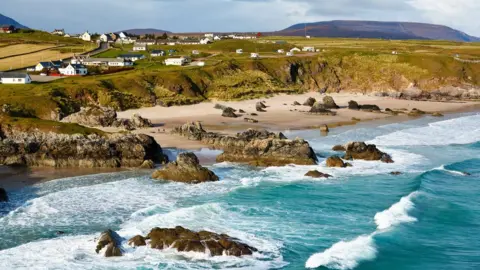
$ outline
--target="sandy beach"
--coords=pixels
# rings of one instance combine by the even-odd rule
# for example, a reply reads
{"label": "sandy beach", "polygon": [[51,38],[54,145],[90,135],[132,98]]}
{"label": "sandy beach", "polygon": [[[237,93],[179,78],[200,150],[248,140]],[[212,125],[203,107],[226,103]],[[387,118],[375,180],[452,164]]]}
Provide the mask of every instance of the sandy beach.
{"label": "sandy beach", "polygon": [[[410,110],[414,108],[429,112],[451,112],[470,109],[480,104],[473,102],[437,102],[400,100],[396,99],[358,94],[331,94],[341,108],[337,110],[337,116],[314,115],[306,113],[310,108],[306,106],[292,106],[293,102],[297,101],[302,104],[307,98],[312,97],[321,101],[325,95],[318,93],[308,93],[300,95],[279,95],[271,98],[228,102],[211,102],[185,106],[169,107],[163,107],[159,106],[119,112],[118,116],[122,118],[131,118],[135,113],[151,120],[156,127],[134,131],[152,136],[164,147],[188,149],[198,149],[206,146],[200,143],[169,134],[171,129],[187,122],[200,121],[206,130],[228,134],[232,134],[251,128],[263,128],[273,131],[280,131],[315,128],[326,123],[330,128],[346,125],[353,125],[357,122],[351,119],[356,118],[362,121],[368,121],[391,118],[393,122],[402,119],[409,119],[405,117],[395,117],[388,114],[367,112],[350,110],[346,108],[350,100],[354,100],[361,104],[376,104],[383,110],[387,108],[394,110],[406,109]],[[246,113],[237,118],[226,118],[221,116],[222,111],[214,108],[217,103],[239,110],[243,109]],[[264,101],[268,107],[265,112],[255,112],[255,106],[258,101]],[[260,123],[248,123],[244,121],[245,117],[256,119]],[[117,131],[114,129],[104,129],[108,131]],[[254,112],[259,116],[250,116]]]}

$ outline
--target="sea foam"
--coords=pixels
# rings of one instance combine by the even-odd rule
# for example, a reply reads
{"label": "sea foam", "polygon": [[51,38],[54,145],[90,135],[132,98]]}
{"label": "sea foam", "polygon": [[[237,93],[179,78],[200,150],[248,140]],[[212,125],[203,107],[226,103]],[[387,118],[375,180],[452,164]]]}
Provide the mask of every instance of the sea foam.
{"label": "sea foam", "polygon": [[383,211],[376,214],[374,218],[377,225],[377,230],[384,230],[403,223],[415,222],[417,219],[408,215],[408,211],[414,208],[414,204],[411,200],[420,193],[416,191],[400,199],[400,201],[394,204],[388,209]]}

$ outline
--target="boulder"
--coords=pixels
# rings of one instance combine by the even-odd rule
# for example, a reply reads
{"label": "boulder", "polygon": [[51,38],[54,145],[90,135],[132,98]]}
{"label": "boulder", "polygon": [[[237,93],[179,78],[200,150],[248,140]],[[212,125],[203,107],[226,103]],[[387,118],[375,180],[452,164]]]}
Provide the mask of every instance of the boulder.
{"label": "boulder", "polygon": [[351,142],[345,145],[346,153],[344,157],[345,160],[354,160],[358,159],[360,160],[375,161],[379,160],[385,163],[393,163],[393,161],[389,155],[379,150],[376,146],[372,144],[368,145],[363,142]]}
{"label": "boulder", "polygon": [[443,117],[444,115],[438,112],[435,112],[431,114],[433,117]]}
{"label": "boulder", "polygon": [[336,113],[329,110],[330,109],[325,108],[325,105],[321,103],[317,102],[312,106],[312,107],[309,112],[314,114],[325,115],[335,116],[336,114]]}
{"label": "boulder", "polygon": [[342,168],[347,167],[347,166],[343,160],[339,157],[337,156],[334,156],[327,158],[326,162],[326,166],[329,167],[337,167]]}
{"label": "boulder", "polygon": [[146,246],[146,240],[143,236],[139,235],[137,235],[128,240],[128,245],[132,246],[133,247]]}
{"label": "boulder", "polygon": [[256,105],[256,111],[259,112],[266,112],[265,108],[267,108],[265,104],[261,102],[257,102]]}
{"label": "boulder", "polygon": [[206,231],[195,232],[179,226],[173,228],[153,228],[147,236],[146,238],[150,240],[150,244],[151,248],[162,250],[169,247],[175,248],[180,252],[194,252],[205,253],[208,249],[211,256],[223,256],[223,255],[240,257],[246,255],[251,255],[258,250],[257,249],[241,242],[237,239],[231,237],[225,234],[218,234]]}
{"label": "boulder", "polygon": [[240,108],[239,113],[243,113],[241,114],[247,113],[243,110],[241,109]]}
{"label": "boulder", "polygon": [[295,106],[300,106],[301,105],[298,101],[294,101],[292,105]]}
{"label": "boulder", "polygon": [[142,169],[151,169],[155,168],[155,163],[151,160],[145,160],[140,167]]}
{"label": "boulder", "polygon": [[81,125],[90,126],[98,126],[107,127],[112,125],[117,118],[117,115],[114,109],[109,107],[93,106],[88,107],[82,107],[79,112],[70,115],[62,119],[61,121],[67,123],[76,123]]}
{"label": "boulder", "polygon": [[331,175],[322,173],[317,170],[312,170],[314,171],[310,171],[305,174],[305,176],[315,178],[328,178],[332,177]]}
{"label": "boulder", "polygon": [[329,129],[327,125],[323,125],[321,126],[320,127],[320,131],[325,133],[329,132]]}
{"label": "boulder", "polygon": [[316,103],[316,99],[311,97],[309,97],[304,103],[304,104],[302,105],[311,107]]}
{"label": "boulder", "polygon": [[214,108],[217,109],[222,110],[222,111],[226,109],[228,107],[220,104],[215,104]]}
{"label": "boulder", "polygon": [[416,117],[421,116],[426,114],[427,113],[423,111],[416,108],[413,108],[408,114],[408,116]]}
{"label": "boulder", "polygon": [[340,108],[335,102],[333,98],[330,96],[325,96],[323,99],[323,103],[325,107],[325,108],[330,109],[336,109]]}
{"label": "boulder", "polygon": [[392,172],[389,174],[396,176],[403,174],[401,173],[403,172],[395,171],[393,172]]}
{"label": "boulder", "polygon": [[360,110],[367,111],[375,111],[377,112],[382,110],[376,105],[369,104],[365,104],[360,106]]}
{"label": "boulder", "polygon": [[341,152],[345,152],[346,150],[344,146],[342,145],[336,145],[331,149],[334,151]]}
{"label": "boulder", "polygon": [[196,155],[192,153],[182,153],[178,155],[176,162],[172,162],[168,164],[163,168],[154,172],[152,176],[155,179],[167,180],[187,183],[194,184],[205,182],[217,181],[220,179],[213,172],[206,168],[201,166],[198,159]]}
{"label": "boulder", "polygon": [[226,161],[231,162],[247,163],[254,166],[283,166],[291,164],[304,165],[315,165],[317,160],[315,153],[307,142],[301,139],[289,140],[281,133],[274,133],[263,130],[258,130],[250,129],[235,136],[226,136],[215,133],[204,131],[200,123],[188,123],[180,127],[173,129],[172,133],[185,137],[202,142],[211,146],[216,149],[224,149],[223,153],[217,157],[217,162],[222,162]]}
{"label": "boulder", "polygon": [[121,237],[115,232],[111,230],[104,231],[101,235],[95,250],[97,254],[104,250],[104,253],[103,253],[105,257],[115,257],[122,256],[123,250],[122,252],[121,245]]}
{"label": "boulder", "polygon": [[7,202],[8,200],[8,196],[6,191],[4,190],[6,189],[0,188],[0,202]]}
{"label": "boulder", "polygon": [[360,108],[359,104],[355,101],[352,100],[348,102],[348,108],[352,110],[360,110]]}
{"label": "boulder", "polygon": [[224,117],[232,118],[236,118],[239,117],[235,114],[235,110],[232,108],[228,107],[223,110],[222,115]]}
{"label": "boulder", "polygon": [[258,123],[259,121],[255,119],[249,118],[244,118],[245,123],[246,122],[253,123]]}
{"label": "boulder", "polygon": [[138,114],[134,114],[131,120],[134,127],[137,128],[146,128],[153,127],[153,125],[151,121],[147,119],[142,117]]}

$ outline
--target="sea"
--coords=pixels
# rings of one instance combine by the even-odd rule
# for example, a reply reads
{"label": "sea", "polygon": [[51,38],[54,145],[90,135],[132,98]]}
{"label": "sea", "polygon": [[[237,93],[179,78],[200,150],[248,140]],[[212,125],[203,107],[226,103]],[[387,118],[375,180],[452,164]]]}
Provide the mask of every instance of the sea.
{"label": "sea", "polygon": [[[443,118],[426,117],[397,123],[368,123],[338,128],[325,137],[317,130],[286,131],[285,135],[291,138],[300,137],[309,141],[319,158],[319,165],[258,168],[230,163],[211,164],[207,166],[220,177],[221,181],[194,185],[153,180],[147,172],[118,172],[61,179],[9,191],[11,202],[0,204],[0,269],[249,269],[428,270],[454,269],[459,270],[480,269],[480,113],[453,113]],[[144,247],[130,248],[125,241],[138,234],[146,235],[153,227],[174,227],[179,225],[192,230],[206,230],[227,234],[258,249],[253,255],[241,257],[211,257],[206,253],[184,253],[169,249],[161,251]],[[364,141],[375,144],[383,151],[391,154],[395,163],[389,164],[373,161],[353,161],[352,168],[326,168],[324,158],[336,154],[330,148],[350,141]],[[116,230],[123,239],[124,257],[105,258],[95,252],[96,240],[105,229]],[[311,169],[333,175],[328,179],[314,179],[304,176]],[[201,149],[197,154],[212,157],[219,152]],[[172,159],[179,151],[167,150]],[[403,173],[396,176],[389,174],[396,171]]]}

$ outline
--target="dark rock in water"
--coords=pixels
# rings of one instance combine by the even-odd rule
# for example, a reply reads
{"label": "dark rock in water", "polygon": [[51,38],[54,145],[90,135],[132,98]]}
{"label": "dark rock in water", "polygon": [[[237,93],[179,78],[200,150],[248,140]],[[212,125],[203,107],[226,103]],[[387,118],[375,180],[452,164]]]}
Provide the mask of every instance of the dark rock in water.
{"label": "dark rock in water", "polygon": [[264,110],[266,107],[266,105],[261,102],[257,102],[256,105],[256,111],[259,112],[266,112],[266,110]]}
{"label": "dark rock in water", "polygon": [[352,167],[354,166],[350,163],[346,162],[345,165],[345,167]]}
{"label": "dark rock in water", "polygon": [[348,102],[348,108],[352,110],[360,110],[360,108],[359,104],[355,101],[352,100]]}
{"label": "dark rock in water", "polygon": [[255,119],[249,118],[244,118],[245,123],[246,122],[253,123],[258,123],[259,121]]}
{"label": "dark rock in water", "polygon": [[326,162],[326,166],[329,167],[337,167],[342,168],[346,167],[346,166],[345,162],[339,157],[337,156],[334,156],[327,158]]}
{"label": "dark rock in water", "polygon": [[223,110],[222,115],[224,117],[235,118],[239,117],[235,114],[235,110],[232,108],[228,107]]}
{"label": "dark rock in water", "polygon": [[217,162],[222,162],[226,161],[231,162],[247,163],[256,166],[283,166],[291,164],[304,165],[312,165],[316,164],[317,159],[313,150],[307,142],[301,139],[289,140],[281,133],[274,133],[263,130],[258,130],[250,129],[242,133],[239,133],[235,136],[226,136],[215,133],[205,131],[199,123],[188,123],[180,127],[174,128],[173,133],[192,139],[197,140],[212,146],[217,149],[224,149],[223,153],[217,157]]}
{"label": "dark rock in water", "polygon": [[342,145],[336,145],[331,149],[334,151],[342,152],[346,151],[345,147]]}
{"label": "dark rock in water", "polygon": [[396,171],[394,172],[389,173],[392,175],[393,175],[397,176],[403,174],[402,172]]}
{"label": "dark rock in water", "polygon": [[332,177],[331,175],[322,173],[316,170],[312,171],[310,171],[305,174],[305,176],[315,178],[328,178]]}
{"label": "dark rock in water", "polygon": [[63,231],[57,231],[56,234],[59,235],[63,235],[66,233]]}
{"label": "dark rock in water", "polygon": [[215,104],[214,108],[217,109],[222,110],[222,111],[226,109],[228,107],[220,104]]}
{"label": "dark rock in water", "polygon": [[187,183],[194,184],[205,182],[217,181],[219,180],[218,176],[208,169],[201,166],[198,159],[196,155],[192,153],[182,153],[177,156],[176,162],[172,162],[168,164],[160,170],[154,172],[152,176],[155,179],[167,180]]}
{"label": "dark rock in water", "polygon": [[421,116],[426,114],[427,113],[423,111],[415,108],[413,108],[408,114],[408,116],[412,116],[414,117]]}
{"label": "dark rock in water", "polygon": [[325,107],[325,108],[330,109],[338,109],[339,107],[335,102],[333,98],[330,96],[325,96],[323,99],[323,103]]}
{"label": "dark rock in water", "polygon": [[379,160],[385,163],[393,163],[393,161],[389,155],[379,150],[376,146],[372,144],[368,145],[363,142],[350,142],[345,146],[346,152],[344,159],[349,160],[354,160],[358,159],[360,160],[375,161]]}
{"label": "dark rock in water", "polygon": [[323,132],[329,132],[329,129],[327,125],[323,125],[321,126],[320,127],[320,131]]}
{"label": "dark rock in water", "polygon": [[467,172],[463,172],[461,173],[465,176],[471,176],[471,174]]}
{"label": "dark rock in water", "polygon": [[239,112],[240,113],[246,113],[244,110],[240,109]]}
{"label": "dark rock in water", "polygon": [[228,256],[235,256],[239,257],[245,255],[252,255],[252,253],[258,251],[255,248],[243,243],[236,239],[224,234],[218,234],[206,231],[195,232],[179,226],[172,229],[164,228],[153,228],[146,238],[150,240],[150,244],[151,248],[162,250],[167,247],[171,247],[176,249],[181,252],[196,252],[205,253],[207,249],[210,251],[211,256],[221,256],[224,254]]}
{"label": "dark rock in water", "polygon": [[314,114],[325,115],[335,116],[337,114],[334,112],[330,111],[330,110],[325,108],[324,104],[322,104],[318,102],[316,102],[312,107],[310,111],[309,112]]}
{"label": "dark rock in water", "polygon": [[0,188],[0,202],[7,202],[8,200],[8,196],[6,191],[4,190],[6,189]]}
{"label": "dark rock in water", "polygon": [[137,235],[128,240],[128,245],[132,246],[133,247],[146,246],[146,240],[143,236],[139,235]]}
{"label": "dark rock in water", "polygon": [[304,104],[302,105],[311,107],[316,103],[316,99],[311,97],[309,97],[304,103]]}
{"label": "dark rock in water", "polygon": [[381,111],[381,110],[377,105],[365,104],[360,106],[360,110],[367,111]]}
{"label": "dark rock in water", "polygon": [[111,230],[107,230],[101,234],[100,238],[97,245],[96,250],[95,250],[97,254],[106,247],[104,254],[105,257],[115,257],[122,256],[123,250],[122,252],[121,245],[121,237],[115,232]]}
{"label": "dark rock in water", "polygon": [[292,105],[295,106],[299,106],[302,104],[298,103],[300,102],[294,101]]}

